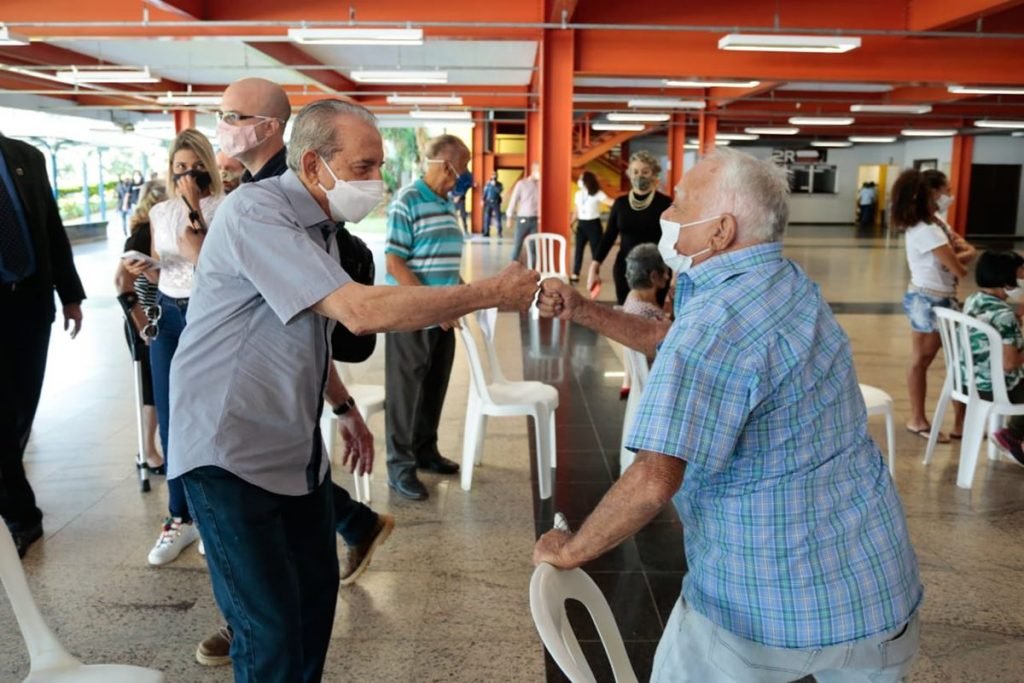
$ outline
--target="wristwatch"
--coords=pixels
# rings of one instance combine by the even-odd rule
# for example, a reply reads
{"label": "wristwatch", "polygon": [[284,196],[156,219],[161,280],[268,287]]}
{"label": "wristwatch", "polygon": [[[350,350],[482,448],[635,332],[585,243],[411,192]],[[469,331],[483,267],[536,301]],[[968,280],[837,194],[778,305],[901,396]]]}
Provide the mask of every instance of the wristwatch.
{"label": "wristwatch", "polygon": [[350,397],[340,404],[332,409],[333,414],[337,416],[342,416],[348,413],[351,409],[355,407],[355,402],[354,398],[350,396]]}

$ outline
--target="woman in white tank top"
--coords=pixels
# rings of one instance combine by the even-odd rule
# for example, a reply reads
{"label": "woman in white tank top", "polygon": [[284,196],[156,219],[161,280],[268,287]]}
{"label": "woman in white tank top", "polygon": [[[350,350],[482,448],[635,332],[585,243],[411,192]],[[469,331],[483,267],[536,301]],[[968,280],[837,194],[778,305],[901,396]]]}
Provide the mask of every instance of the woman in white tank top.
{"label": "woman in white tank top", "polygon": [[603,235],[603,230],[600,218],[601,206],[611,206],[613,200],[606,195],[600,188],[595,174],[589,171],[584,171],[581,175],[578,182],[579,190],[576,192],[570,222],[577,221],[575,257],[571,278],[573,282],[578,282],[586,243],[590,244],[592,259],[596,253]]}

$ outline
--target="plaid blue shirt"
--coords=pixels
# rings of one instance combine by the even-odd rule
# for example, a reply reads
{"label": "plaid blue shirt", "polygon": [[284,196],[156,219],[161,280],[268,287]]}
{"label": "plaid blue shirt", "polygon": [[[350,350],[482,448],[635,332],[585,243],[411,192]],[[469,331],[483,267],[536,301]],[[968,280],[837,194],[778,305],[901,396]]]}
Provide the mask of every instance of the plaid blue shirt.
{"label": "plaid blue shirt", "polygon": [[782,258],[780,244],[764,244],[715,257],[680,277],[675,322],[657,356],[628,441],[629,447],[686,459],[685,481],[674,500],[683,523],[689,572],[683,582],[683,596],[696,611],[734,634],[771,647],[818,648],[869,637],[903,625],[918,607],[923,591],[901,504],[880,452],[867,431],[867,419],[852,360],[849,342],[815,285],[795,264]]}

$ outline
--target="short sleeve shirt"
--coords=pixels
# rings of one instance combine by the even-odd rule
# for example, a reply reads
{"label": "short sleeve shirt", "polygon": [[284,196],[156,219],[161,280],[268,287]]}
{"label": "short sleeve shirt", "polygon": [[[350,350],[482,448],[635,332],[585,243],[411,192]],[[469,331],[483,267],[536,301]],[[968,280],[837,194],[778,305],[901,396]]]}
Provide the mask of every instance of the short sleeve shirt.
{"label": "short sleeve shirt", "polygon": [[172,364],[168,477],[176,477],[201,466],[217,466],[271,493],[299,496],[315,490],[327,476],[329,464],[319,426],[329,361],[332,321],[310,310],[312,306],[351,280],[338,262],[336,228],[291,170],[282,176],[240,186],[227,198],[210,227],[195,273],[196,286],[187,313],[188,321]]}
{"label": "short sleeve shirt", "polygon": [[[407,262],[408,267],[425,286],[447,286],[460,284],[460,270],[465,237],[457,221],[452,202],[439,196],[420,178],[400,191],[389,208],[387,219],[387,243],[384,253],[397,255]],[[389,274],[386,279],[387,284],[394,285],[398,282]]]}
{"label": "short sleeve shirt", "polygon": [[[1024,349],[1024,337],[1019,319],[1013,307],[1005,301],[984,292],[976,292],[968,297],[962,312],[993,327],[1001,338],[1003,344],[1012,346],[1018,351]],[[992,392],[992,380],[990,363],[992,350],[989,344],[987,336],[979,331],[970,330],[970,345],[975,367],[975,377],[978,391]],[[1024,377],[1024,367],[1005,372],[1006,386],[1007,390],[1011,390],[1019,384]],[[1003,353],[1000,348],[997,353]]]}
{"label": "short sleeve shirt", "polygon": [[950,242],[941,225],[922,222],[908,229],[905,236],[905,244],[912,285],[950,296],[955,295],[957,282],[956,276],[945,268],[934,254],[934,250]]}
{"label": "short sleeve shirt", "polygon": [[600,212],[601,204],[610,202],[609,198],[604,192],[599,190],[596,194],[591,195],[587,190],[581,189],[576,192],[574,201],[577,212],[577,218],[580,220],[594,220],[600,218]]}
{"label": "short sleeve shirt", "polygon": [[[189,211],[187,205],[179,196],[156,204],[150,211],[150,219],[152,243],[161,261],[161,267],[158,285],[159,290],[171,298],[190,298],[193,285],[194,264],[181,255],[178,245],[178,239],[184,232],[189,224]],[[208,226],[212,225],[217,211],[224,199],[224,195],[201,197],[200,205],[203,216]]]}

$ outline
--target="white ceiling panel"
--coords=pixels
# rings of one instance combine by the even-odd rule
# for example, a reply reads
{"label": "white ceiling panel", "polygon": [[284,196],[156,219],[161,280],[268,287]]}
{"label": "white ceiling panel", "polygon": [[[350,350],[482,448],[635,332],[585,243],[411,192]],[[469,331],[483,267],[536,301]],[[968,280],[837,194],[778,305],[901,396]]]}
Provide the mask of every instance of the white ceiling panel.
{"label": "white ceiling panel", "polygon": [[578,77],[574,79],[574,86],[579,87],[608,88],[665,88],[663,79],[622,78]]}
{"label": "white ceiling panel", "polygon": [[148,39],[144,40],[80,40],[58,41],[54,43],[60,47],[118,64],[134,66],[149,66],[153,73],[170,80],[197,85],[226,85],[242,77],[262,77],[284,85],[297,85],[314,84],[311,80],[240,41],[234,40],[218,40],[197,38],[185,40]]}
{"label": "white ceiling panel", "polygon": [[841,93],[845,92],[864,93],[889,92],[893,90],[893,86],[884,84],[825,82],[790,82],[777,88],[777,90],[788,91],[823,92],[836,92]]}

